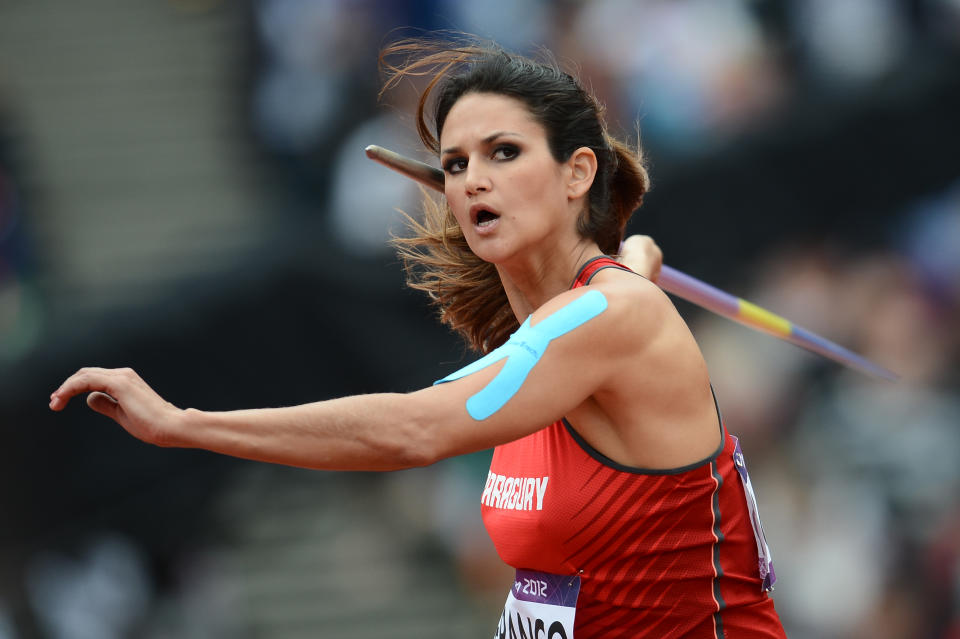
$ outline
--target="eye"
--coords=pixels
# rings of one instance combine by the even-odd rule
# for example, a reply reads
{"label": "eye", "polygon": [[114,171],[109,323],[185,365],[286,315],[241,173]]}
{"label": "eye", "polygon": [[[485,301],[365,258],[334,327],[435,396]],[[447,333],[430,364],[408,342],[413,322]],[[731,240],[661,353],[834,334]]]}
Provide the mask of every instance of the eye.
{"label": "eye", "polygon": [[519,154],[519,150],[515,145],[504,144],[496,147],[492,155],[493,159],[508,161],[514,159]]}
{"label": "eye", "polygon": [[444,163],[443,167],[446,172],[450,174],[456,174],[466,170],[467,162],[465,158],[457,157],[449,159]]}

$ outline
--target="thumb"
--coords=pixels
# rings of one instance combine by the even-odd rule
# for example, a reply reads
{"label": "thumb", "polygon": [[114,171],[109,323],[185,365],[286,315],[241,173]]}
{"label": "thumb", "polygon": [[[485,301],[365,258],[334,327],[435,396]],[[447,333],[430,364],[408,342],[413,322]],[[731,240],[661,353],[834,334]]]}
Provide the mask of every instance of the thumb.
{"label": "thumb", "polygon": [[102,392],[91,392],[87,398],[87,403],[89,407],[95,411],[115,420],[117,419],[119,408],[118,402],[110,396]]}

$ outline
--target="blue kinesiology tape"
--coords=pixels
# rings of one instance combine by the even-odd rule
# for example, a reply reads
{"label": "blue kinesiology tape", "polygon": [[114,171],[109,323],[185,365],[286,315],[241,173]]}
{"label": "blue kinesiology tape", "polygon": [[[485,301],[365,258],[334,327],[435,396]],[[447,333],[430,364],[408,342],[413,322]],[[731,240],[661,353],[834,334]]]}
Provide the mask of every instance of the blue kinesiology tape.
{"label": "blue kinesiology tape", "polygon": [[607,300],[601,292],[592,290],[554,312],[535,326],[531,326],[529,316],[505,344],[476,361],[438,381],[434,384],[456,380],[483,369],[503,359],[507,361],[497,375],[482,389],[467,400],[466,407],[469,415],[477,421],[488,418],[501,408],[518,392],[529,373],[540,359],[550,341],[567,333],[597,316],[607,308]]}

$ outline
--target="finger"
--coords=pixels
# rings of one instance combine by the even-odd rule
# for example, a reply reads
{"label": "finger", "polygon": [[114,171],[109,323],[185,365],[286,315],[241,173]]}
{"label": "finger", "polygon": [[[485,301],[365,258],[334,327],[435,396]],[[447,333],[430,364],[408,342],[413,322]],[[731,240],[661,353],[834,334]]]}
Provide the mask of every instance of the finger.
{"label": "finger", "polygon": [[119,408],[118,402],[111,396],[102,392],[96,391],[89,394],[87,398],[87,403],[89,407],[95,411],[115,420],[117,419]]}
{"label": "finger", "polygon": [[655,259],[651,273],[651,280],[655,283],[658,281],[661,271],[663,263],[663,255],[662,250],[660,250],[658,246],[654,245],[656,249]]}
{"label": "finger", "polygon": [[115,371],[99,368],[82,368],[62,383],[60,387],[50,395],[50,409],[57,411],[62,410],[67,404],[71,398],[79,394],[87,392],[101,391],[116,396],[116,379]]}

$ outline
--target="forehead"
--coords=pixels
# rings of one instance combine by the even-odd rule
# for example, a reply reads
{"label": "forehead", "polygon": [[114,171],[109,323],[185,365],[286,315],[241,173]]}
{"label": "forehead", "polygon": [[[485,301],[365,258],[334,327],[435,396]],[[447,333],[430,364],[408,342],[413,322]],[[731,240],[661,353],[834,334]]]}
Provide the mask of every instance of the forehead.
{"label": "forehead", "polygon": [[475,137],[483,139],[496,131],[509,131],[525,135],[544,135],[544,129],[531,113],[525,104],[518,99],[500,94],[471,92],[461,97],[451,108],[444,123],[441,135],[441,146],[447,146],[444,141],[454,144],[461,144]]}

